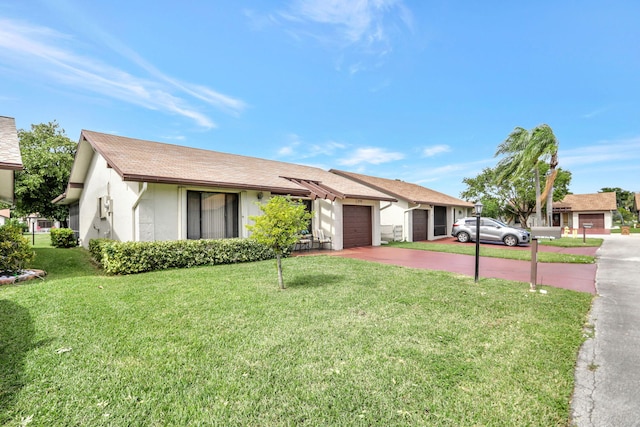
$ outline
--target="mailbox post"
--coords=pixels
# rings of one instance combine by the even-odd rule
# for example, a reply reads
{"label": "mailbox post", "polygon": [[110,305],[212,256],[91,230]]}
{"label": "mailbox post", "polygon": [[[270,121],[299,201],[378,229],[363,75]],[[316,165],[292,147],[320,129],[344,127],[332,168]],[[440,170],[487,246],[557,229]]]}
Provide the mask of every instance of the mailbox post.
{"label": "mailbox post", "polygon": [[532,236],[530,243],[531,249],[531,267],[530,290],[535,292],[537,284],[537,263],[538,241],[538,237]]}
{"label": "mailbox post", "polygon": [[531,250],[531,266],[530,287],[530,291],[535,292],[537,288],[537,278],[538,256],[538,239],[545,239],[554,240],[556,236],[542,236],[532,235],[530,244]]}
{"label": "mailbox post", "polygon": [[583,223],[583,243],[586,243],[586,229],[590,229],[593,227],[593,223]]}

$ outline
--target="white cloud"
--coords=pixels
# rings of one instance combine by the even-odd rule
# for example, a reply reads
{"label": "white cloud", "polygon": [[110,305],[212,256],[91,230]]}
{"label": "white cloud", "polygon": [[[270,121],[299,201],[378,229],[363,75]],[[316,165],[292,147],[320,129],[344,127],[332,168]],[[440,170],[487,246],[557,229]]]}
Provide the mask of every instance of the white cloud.
{"label": "white cloud", "polygon": [[323,155],[326,156],[330,156],[334,155],[336,151],[345,149],[347,145],[334,141],[330,140],[320,144],[313,144],[304,142],[297,134],[291,134],[288,136],[289,142],[278,150],[278,155],[281,157],[294,157],[298,159],[307,159]]}
{"label": "white cloud", "polygon": [[450,146],[446,145],[435,145],[433,146],[427,147],[422,150],[422,155],[425,157],[432,157],[442,153],[450,152],[451,150]]}
{"label": "white cloud", "polygon": [[558,154],[559,166],[567,169],[572,166],[577,166],[616,161],[621,162],[637,161],[640,157],[640,135],[639,137],[615,140],[610,140],[602,141],[596,144],[568,150],[560,150]]}
{"label": "white cloud", "polygon": [[96,33],[103,42],[113,50],[147,72],[148,78],[136,76],[119,68],[114,67],[96,58],[77,53],[72,49],[80,46],[72,37],[49,28],[0,18],[0,64],[18,72],[23,69],[31,74],[54,80],[75,89],[99,94],[103,96],[138,105],[148,109],[161,111],[185,117],[206,128],[215,127],[215,123],[198,108],[192,105],[192,100],[199,100],[222,110],[234,113],[242,111],[246,106],[244,102],[199,85],[185,83],[166,75],[147,62],[136,53],[109,35],[96,29]]}
{"label": "white cloud", "polygon": [[285,146],[280,148],[278,151],[278,156],[286,157],[293,156],[294,154],[294,145],[288,145],[290,146]]}
{"label": "white cloud", "polygon": [[376,35],[375,26],[372,22],[374,18],[374,14],[376,7],[367,0],[298,0],[293,3],[291,13],[286,16],[298,19],[320,23],[339,27],[343,37],[349,42],[354,43],[367,39],[369,40],[382,37],[380,34]]}
{"label": "white cloud", "polygon": [[[310,38],[319,42],[324,45],[341,50],[347,48],[354,48],[366,55],[383,56],[392,51],[393,34],[403,30],[413,31],[413,19],[411,11],[405,6],[402,0],[292,0],[288,9],[280,11],[278,15],[283,26],[288,33],[298,40]],[[345,67],[352,75],[366,67],[356,60],[353,65]]]}
{"label": "white cloud", "polygon": [[363,163],[378,164],[400,160],[405,157],[403,153],[389,151],[379,148],[359,148],[348,158],[340,160],[338,164],[350,166],[358,165]]}
{"label": "white cloud", "polygon": [[612,107],[606,106],[608,107],[603,107],[592,111],[585,114],[582,117],[586,119],[590,119],[600,115],[612,109]]}

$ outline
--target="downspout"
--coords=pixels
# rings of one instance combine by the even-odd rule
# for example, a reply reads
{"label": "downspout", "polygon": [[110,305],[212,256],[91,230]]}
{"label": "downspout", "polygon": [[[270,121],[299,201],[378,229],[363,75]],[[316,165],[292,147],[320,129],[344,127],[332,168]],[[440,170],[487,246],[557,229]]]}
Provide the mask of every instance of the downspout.
{"label": "downspout", "polygon": [[107,182],[107,200],[109,204],[108,207],[107,214],[109,218],[109,239],[113,239],[113,226],[114,220],[113,215],[114,217],[113,210],[113,203],[112,199],[110,195],[110,182],[111,181]]}
{"label": "downspout", "polygon": [[138,195],[138,196],[132,206],[132,239],[133,241],[137,241],[136,236],[136,229],[135,212],[143,196],[146,192],[148,187],[148,183],[143,181],[142,186],[142,187]]}

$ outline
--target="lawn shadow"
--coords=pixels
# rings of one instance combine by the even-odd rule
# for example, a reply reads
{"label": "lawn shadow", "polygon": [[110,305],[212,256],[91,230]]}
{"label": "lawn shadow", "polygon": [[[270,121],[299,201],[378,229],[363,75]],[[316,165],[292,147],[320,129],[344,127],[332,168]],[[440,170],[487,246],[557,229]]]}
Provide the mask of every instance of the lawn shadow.
{"label": "lawn shadow", "polygon": [[287,277],[285,274],[285,286],[290,287],[317,287],[329,285],[337,283],[344,279],[342,276],[335,274],[319,273],[308,274],[298,273],[287,281]]}
{"label": "lawn shadow", "polygon": [[0,415],[0,424],[4,425],[8,420],[4,418],[15,401],[17,395],[25,384],[24,372],[26,355],[34,347],[33,342],[35,331],[32,319],[27,309],[11,301],[5,300],[0,300],[0,345]]}

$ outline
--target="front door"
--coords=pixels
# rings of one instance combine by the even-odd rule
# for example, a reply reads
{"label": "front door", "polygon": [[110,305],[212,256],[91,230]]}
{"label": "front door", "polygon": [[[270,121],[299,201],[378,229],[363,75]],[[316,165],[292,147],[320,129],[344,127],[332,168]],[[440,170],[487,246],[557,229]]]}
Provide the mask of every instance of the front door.
{"label": "front door", "polygon": [[420,241],[424,241],[428,240],[428,211],[426,210],[417,209],[413,211],[413,230],[412,241],[415,242]]}

